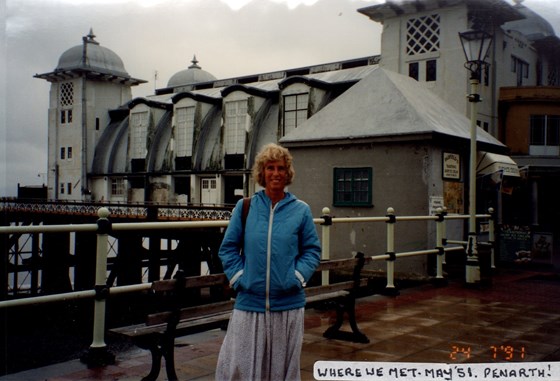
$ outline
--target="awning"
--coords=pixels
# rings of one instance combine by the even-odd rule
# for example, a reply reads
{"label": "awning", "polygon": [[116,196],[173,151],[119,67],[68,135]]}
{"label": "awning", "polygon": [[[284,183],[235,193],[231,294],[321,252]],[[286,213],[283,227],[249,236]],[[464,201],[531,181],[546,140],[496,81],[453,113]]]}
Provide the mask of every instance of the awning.
{"label": "awning", "polygon": [[509,156],[494,153],[484,152],[480,151],[482,152],[478,152],[477,174],[480,176],[493,174],[499,172],[506,176],[520,177],[520,174],[518,166]]}

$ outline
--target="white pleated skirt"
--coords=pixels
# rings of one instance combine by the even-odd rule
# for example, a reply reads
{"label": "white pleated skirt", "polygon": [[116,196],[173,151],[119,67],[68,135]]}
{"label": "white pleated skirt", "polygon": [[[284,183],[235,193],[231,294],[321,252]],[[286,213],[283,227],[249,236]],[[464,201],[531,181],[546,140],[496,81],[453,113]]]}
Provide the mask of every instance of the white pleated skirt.
{"label": "white pleated skirt", "polygon": [[273,381],[286,380],[290,381],[300,380],[300,360],[304,326],[304,308],[285,311],[257,313],[234,309],[219,355],[216,372],[216,381],[240,380],[244,381],[259,380]]}

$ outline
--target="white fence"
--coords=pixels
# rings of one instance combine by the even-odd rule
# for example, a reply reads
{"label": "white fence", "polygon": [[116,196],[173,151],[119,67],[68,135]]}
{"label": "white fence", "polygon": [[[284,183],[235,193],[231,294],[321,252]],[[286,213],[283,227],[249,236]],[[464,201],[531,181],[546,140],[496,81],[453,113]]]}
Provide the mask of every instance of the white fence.
{"label": "white fence", "polygon": [[[107,259],[109,248],[109,232],[116,231],[162,230],[217,227],[226,228],[229,220],[162,222],[110,223],[109,218],[109,209],[103,207],[97,210],[99,218],[96,224],[66,225],[12,226],[0,227],[0,234],[21,234],[63,232],[91,232],[97,234],[95,288],[91,290],[0,301],[0,309],[27,305],[88,298],[94,298],[94,316],[93,339],[90,349],[91,353],[103,355],[106,347],[105,340],[105,327],[106,299],[112,295],[149,290],[152,283],[145,283],[123,286],[107,287]],[[437,260],[435,281],[445,283],[443,268],[447,251],[463,251],[467,241],[446,238],[446,221],[459,219],[468,220],[469,215],[449,215],[439,208],[436,215],[424,216],[396,216],[392,207],[388,209],[385,217],[331,218],[329,208],[324,208],[322,217],[314,219],[315,224],[321,225],[322,259],[330,259],[330,243],[331,237],[330,228],[333,224],[356,223],[386,223],[386,252],[369,258],[375,261],[386,260],[386,290],[389,294],[395,290],[394,279],[395,263],[408,257],[436,254]],[[415,221],[420,222],[433,221],[436,225],[436,246],[432,248],[421,248],[417,251],[395,252],[395,225],[401,221]],[[477,219],[489,220],[489,241],[491,248],[491,267],[494,267],[494,246],[495,230],[492,208],[488,214],[476,215]],[[328,272],[323,272],[321,281],[324,285],[328,283]]]}

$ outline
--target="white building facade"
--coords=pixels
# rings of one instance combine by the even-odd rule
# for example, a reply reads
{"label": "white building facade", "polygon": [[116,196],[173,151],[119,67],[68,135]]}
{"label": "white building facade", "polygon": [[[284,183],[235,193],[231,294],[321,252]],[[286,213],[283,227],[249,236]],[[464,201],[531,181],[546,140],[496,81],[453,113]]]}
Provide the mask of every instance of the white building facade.
{"label": "white building facade", "polygon": [[459,33],[475,29],[484,30],[492,35],[492,44],[486,61],[490,64],[482,74],[480,92],[483,101],[478,106],[478,125],[498,138],[498,101],[500,88],[511,86],[560,86],[560,60],[558,56],[558,40],[551,25],[517,0],[514,5],[506,1],[470,0],[454,0],[448,1],[428,0],[416,1],[405,0],[387,2],[357,10],[375,21],[383,24],[380,66],[416,79],[467,116],[469,104],[464,96],[469,92],[469,73],[464,67],[465,59],[459,38]]}
{"label": "white building facade", "polygon": [[61,55],[56,69],[52,72],[34,75],[51,83],[48,119],[48,198],[56,200],[90,200],[91,184],[87,176],[92,171],[95,148],[101,136],[110,122],[109,110],[126,103],[131,99],[131,87],[146,81],[131,78],[127,73],[121,60],[115,53],[96,42],[92,31],[86,36],[82,44],[69,49]]}

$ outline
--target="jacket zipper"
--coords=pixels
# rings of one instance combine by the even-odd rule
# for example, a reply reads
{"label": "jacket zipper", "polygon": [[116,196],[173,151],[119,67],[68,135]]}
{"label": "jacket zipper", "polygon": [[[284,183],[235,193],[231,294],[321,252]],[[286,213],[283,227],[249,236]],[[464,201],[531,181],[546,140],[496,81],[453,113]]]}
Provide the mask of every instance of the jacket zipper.
{"label": "jacket zipper", "polygon": [[266,284],[265,305],[266,311],[270,311],[270,301],[269,297],[270,287],[270,282],[271,260],[271,250],[272,234],[272,230],[274,214],[274,210],[277,205],[271,206],[269,217],[268,235],[267,240],[267,255],[266,278]]}

